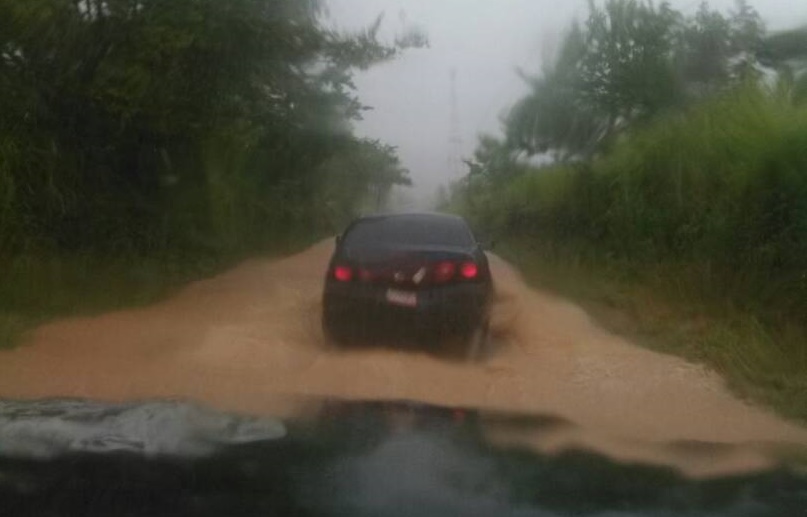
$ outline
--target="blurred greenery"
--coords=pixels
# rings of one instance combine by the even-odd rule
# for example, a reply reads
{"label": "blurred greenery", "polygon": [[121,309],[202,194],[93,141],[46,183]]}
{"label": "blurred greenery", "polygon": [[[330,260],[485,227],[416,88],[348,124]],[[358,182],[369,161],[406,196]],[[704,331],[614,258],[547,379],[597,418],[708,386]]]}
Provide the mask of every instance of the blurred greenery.
{"label": "blurred greenery", "polygon": [[807,423],[807,398],[803,395],[807,386],[807,330],[801,321],[786,318],[765,321],[758,311],[736,307],[731,301],[701,290],[702,276],[680,264],[632,264],[628,267],[594,257],[587,259],[572,250],[563,251],[544,241],[510,237],[497,245],[497,252],[518,266],[530,283],[579,303],[600,325],[639,344],[661,352],[675,354],[697,363],[706,364],[720,373],[738,395],[753,401],[762,402],[788,417]]}
{"label": "blurred greenery", "polygon": [[[484,232],[505,235],[522,248],[541,250],[532,256],[535,262],[576,268],[585,283],[604,286],[608,280],[593,280],[599,274],[618,282],[628,292],[620,304],[682,303],[710,315],[711,331],[685,335],[692,343],[667,343],[667,349],[710,363],[734,381],[798,417],[807,418],[803,388],[807,379],[807,170],[807,105],[803,94],[804,64],[807,60],[803,29],[768,36],[756,12],[742,0],[727,17],[704,6],[690,19],[663,4],[610,0],[601,8],[592,3],[588,22],[572,26],[553,64],[530,82],[532,90],[504,120],[505,139],[482,136],[465,178],[443,195],[445,208],[465,213]],[[661,328],[674,334],[675,324],[686,325],[688,312],[675,310]],[[574,295],[574,275],[563,273],[557,289]],[[639,326],[644,315],[637,310],[632,316]],[[644,286],[653,296],[636,294]]]}
{"label": "blurred greenery", "polygon": [[381,18],[364,30],[348,34],[329,28],[323,6],[315,0],[0,0],[0,264],[4,264],[0,332],[8,334],[22,322],[67,311],[99,282],[109,285],[108,301],[94,305],[116,305],[115,299],[135,301],[141,290],[124,279],[155,266],[153,288],[176,284],[169,272],[176,261],[154,266],[166,257],[180,257],[175,277],[188,278],[182,271],[207,271],[199,262],[223,263],[246,254],[282,250],[303,234],[310,240],[332,233],[358,212],[383,206],[393,186],[409,184],[408,172],[401,166],[394,147],[353,136],[352,125],[365,108],[354,93],[353,72],[396,57],[403,49],[426,44],[425,36],[413,30],[386,44],[378,39]]}
{"label": "blurred greenery", "polygon": [[[642,123],[660,114],[706,98],[759,76],[757,54],[766,49],[764,23],[754,9],[743,0],[738,0],[734,11],[728,17],[712,10],[705,1],[694,16],[686,17],[665,2],[658,4],[634,0],[609,0],[601,5],[592,1],[585,24],[574,23],[567,32],[554,59],[547,60],[540,75],[535,77],[522,73],[532,91],[515,105],[505,121],[506,144],[511,150],[530,154],[549,153],[558,161],[590,158],[616,140],[617,135],[636,124]],[[768,52],[769,65],[783,65],[784,54]]]}
{"label": "blurred greenery", "polygon": [[[319,2],[311,0],[32,0],[0,0],[0,248],[5,253],[70,250],[141,251],[170,249],[239,251],[270,248],[277,239],[302,229],[329,232],[347,212],[357,211],[370,200],[377,204],[392,185],[408,183],[392,147],[353,137],[351,124],[365,109],[353,93],[352,72],[395,57],[404,47],[423,44],[422,38],[402,34],[397,43],[383,44],[377,37],[380,21],[361,33],[343,34],[328,28]],[[385,159],[388,169],[334,167],[340,156],[375,163]],[[328,207],[337,204],[344,213],[333,214]]]}
{"label": "blurred greenery", "polygon": [[73,316],[89,316],[100,312],[150,303],[173,291],[186,282],[215,272],[224,265],[211,257],[205,260],[195,256],[193,260],[176,257],[115,257],[78,253],[51,255],[18,255],[0,261],[4,277],[0,287],[0,349],[15,346],[28,330],[54,317]]}

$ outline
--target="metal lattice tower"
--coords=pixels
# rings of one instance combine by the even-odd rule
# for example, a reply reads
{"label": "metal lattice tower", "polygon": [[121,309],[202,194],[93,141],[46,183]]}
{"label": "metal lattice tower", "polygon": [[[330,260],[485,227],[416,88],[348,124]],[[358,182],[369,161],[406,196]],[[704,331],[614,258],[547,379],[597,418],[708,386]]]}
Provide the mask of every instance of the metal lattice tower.
{"label": "metal lattice tower", "polygon": [[457,87],[457,70],[453,67],[450,71],[450,128],[449,139],[448,166],[452,181],[460,179],[463,174],[463,165],[462,158],[463,142],[461,132]]}

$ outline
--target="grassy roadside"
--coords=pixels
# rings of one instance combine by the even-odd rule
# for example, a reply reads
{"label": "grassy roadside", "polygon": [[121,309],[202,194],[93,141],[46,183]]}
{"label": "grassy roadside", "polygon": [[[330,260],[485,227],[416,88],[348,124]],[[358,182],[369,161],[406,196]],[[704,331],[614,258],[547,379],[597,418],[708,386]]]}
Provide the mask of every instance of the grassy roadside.
{"label": "grassy roadside", "polygon": [[64,254],[51,256],[29,255],[0,258],[0,267],[4,277],[0,287],[0,349],[16,346],[27,331],[49,320],[62,317],[92,315],[121,308],[141,306],[157,301],[190,281],[211,275],[233,263],[234,259],[195,259],[172,257],[108,257],[92,254]]}
{"label": "grassy roadside", "polygon": [[[246,254],[209,254],[205,255],[169,254],[146,256],[110,256],[94,253],[72,253],[74,254],[0,256],[0,270],[2,274],[0,285],[0,350],[18,345],[26,332],[50,320],[73,316],[90,316],[114,310],[148,305],[166,297],[190,282],[217,274],[246,258]],[[302,250],[311,243],[307,240],[286,243],[262,254],[268,258],[283,256]]]}
{"label": "grassy roadside", "polygon": [[769,406],[785,417],[807,424],[807,322],[766,320],[752,313],[734,307],[727,301],[705,295],[695,276],[688,277],[686,270],[659,266],[652,266],[642,270],[630,270],[624,266],[605,266],[566,255],[548,252],[536,246],[511,241],[503,243],[496,251],[520,268],[528,282],[579,303],[604,327],[641,345],[660,352],[674,354],[695,362],[705,364],[722,374],[733,391],[741,397]]}

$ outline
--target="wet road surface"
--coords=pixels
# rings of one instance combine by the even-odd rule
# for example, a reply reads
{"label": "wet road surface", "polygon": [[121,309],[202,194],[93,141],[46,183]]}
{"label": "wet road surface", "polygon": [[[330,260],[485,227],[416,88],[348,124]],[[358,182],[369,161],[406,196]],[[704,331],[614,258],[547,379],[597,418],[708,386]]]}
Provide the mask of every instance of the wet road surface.
{"label": "wet road surface", "polygon": [[538,432],[516,425],[490,427],[487,440],[497,444],[526,446],[543,453],[586,448],[620,461],[669,465],[686,474],[702,477],[749,472],[774,465],[775,458],[807,443],[807,431],[730,396],[719,377],[699,366],[642,349],[600,329],[576,306],[528,288],[515,270],[499,258],[491,258],[497,293],[493,322],[496,344],[491,356],[477,365],[454,362],[426,353],[386,349],[332,350],[321,335],[319,300],[331,243],[321,243],[298,255],[277,261],[252,260],[223,275],[191,285],[170,299],[147,308],[56,322],[39,329],[18,349],[0,353],[0,398],[22,400],[62,397],[108,401],[151,400],[164,397],[200,402],[219,410],[267,416],[304,418],[318,412],[321,399],[366,400],[411,400],[437,405],[534,415],[551,415],[562,424]]}

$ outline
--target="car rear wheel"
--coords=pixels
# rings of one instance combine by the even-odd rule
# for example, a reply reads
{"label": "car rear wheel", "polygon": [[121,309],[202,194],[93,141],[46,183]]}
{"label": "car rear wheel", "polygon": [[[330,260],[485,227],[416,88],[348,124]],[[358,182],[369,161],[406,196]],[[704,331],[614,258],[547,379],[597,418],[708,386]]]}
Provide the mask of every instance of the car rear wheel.
{"label": "car rear wheel", "polygon": [[322,329],[325,342],[329,348],[343,348],[349,343],[349,335],[343,324],[333,311],[324,310],[322,316]]}
{"label": "car rear wheel", "polygon": [[444,339],[443,350],[448,357],[461,361],[474,362],[482,361],[489,355],[490,349],[489,325],[487,321],[479,325],[475,326],[472,330],[451,336]]}
{"label": "car rear wheel", "polygon": [[489,355],[491,346],[490,333],[490,326],[487,320],[472,331],[466,342],[466,349],[465,360],[472,362],[476,362],[484,360]]}

